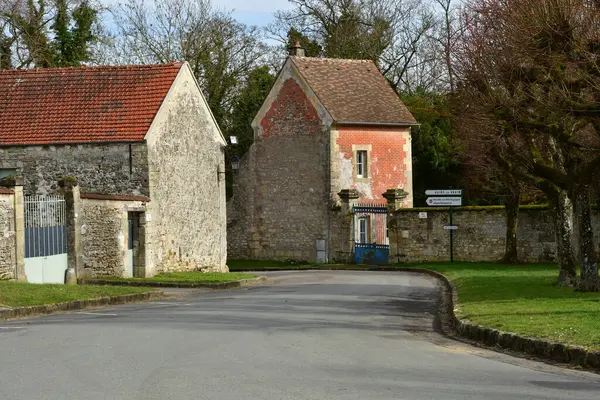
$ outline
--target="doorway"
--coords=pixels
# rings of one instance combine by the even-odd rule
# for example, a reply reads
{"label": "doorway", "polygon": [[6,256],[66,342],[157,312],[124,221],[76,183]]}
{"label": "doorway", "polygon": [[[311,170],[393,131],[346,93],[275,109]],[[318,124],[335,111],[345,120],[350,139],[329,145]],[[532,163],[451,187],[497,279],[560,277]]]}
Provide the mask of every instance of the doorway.
{"label": "doorway", "polygon": [[128,214],[128,230],[127,253],[127,264],[124,272],[126,277],[144,277],[144,242],[145,244],[143,226],[141,223],[143,212],[131,211]]}

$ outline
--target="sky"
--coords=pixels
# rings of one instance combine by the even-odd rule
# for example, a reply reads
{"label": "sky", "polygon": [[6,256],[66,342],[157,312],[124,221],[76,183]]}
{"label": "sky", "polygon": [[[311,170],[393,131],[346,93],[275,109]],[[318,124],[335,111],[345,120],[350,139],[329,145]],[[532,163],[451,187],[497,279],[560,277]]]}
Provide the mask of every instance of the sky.
{"label": "sky", "polygon": [[[234,10],[233,15],[239,21],[248,25],[265,26],[273,20],[273,13],[278,10],[290,8],[290,3],[286,0],[212,0],[213,6],[220,9]],[[115,5],[124,0],[99,0],[105,5]],[[146,0],[150,2],[153,0]]]}

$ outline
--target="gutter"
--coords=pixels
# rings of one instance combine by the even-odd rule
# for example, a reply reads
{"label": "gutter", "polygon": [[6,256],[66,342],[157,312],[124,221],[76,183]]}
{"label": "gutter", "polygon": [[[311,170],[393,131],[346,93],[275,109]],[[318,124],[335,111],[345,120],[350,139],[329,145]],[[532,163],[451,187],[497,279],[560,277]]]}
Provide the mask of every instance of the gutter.
{"label": "gutter", "polygon": [[378,126],[401,127],[405,127],[419,126],[423,125],[418,123],[402,122],[368,122],[346,121],[336,121],[335,124],[338,125],[347,125],[370,126]]}

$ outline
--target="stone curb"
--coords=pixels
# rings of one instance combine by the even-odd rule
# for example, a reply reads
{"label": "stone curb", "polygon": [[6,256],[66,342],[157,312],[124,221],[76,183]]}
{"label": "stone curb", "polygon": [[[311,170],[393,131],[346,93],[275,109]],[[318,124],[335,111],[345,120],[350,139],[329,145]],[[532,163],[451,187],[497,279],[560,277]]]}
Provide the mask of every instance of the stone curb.
{"label": "stone curb", "polygon": [[261,282],[267,280],[267,277],[263,276],[258,276],[260,277],[228,282],[214,283],[173,282],[158,282],[136,281],[114,280],[104,280],[96,279],[81,281],[81,284],[92,285],[103,285],[126,286],[160,287],[165,288],[198,288],[221,289],[228,289],[240,287],[255,283]]}
{"label": "stone curb", "polygon": [[5,320],[51,314],[61,312],[113,305],[139,302],[143,301],[156,299],[162,297],[163,293],[159,291],[152,291],[150,292],[129,294],[114,296],[107,296],[99,298],[80,300],[51,304],[12,308],[10,309],[0,310],[0,320]]}
{"label": "stone curb", "polygon": [[441,281],[444,287],[443,293],[442,310],[447,327],[456,335],[475,341],[490,347],[503,349],[522,353],[545,360],[577,365],[589,369],[600,370],[600,352],[589,352],[580,346],[573,346],[542,339],[536,339],[502,331],[479,325],[463,320],[456,316],[454,304],[458,304],[458,297],[455,285],[446,277],[442,274],[432,270],[407,268],[397,270],[420,272],[434,277]]}
{"label": "stone curb", "polygon": [[[450,336],[458,336],[475,341],[495,349],[503,349],[522,353],[545,360],[573,364],[592,370],[600,370],[600,352],[589,352],[580,346],[573,346],[542,339],[538,339],[521,336],[517,334],[505,332],[479,325],[461,319],[455,315],[455,305],[459,304],[456,287],[447,277],[440,273],[429,269],[402,267],[382,267],[330,268],[308,267],[303,270],[312,270],[388,271],[419,273],[431,276],[442,283],[441,326],[444,333]],[[301,269],[292,267],[292,268],[271,269],[271,271],[297,271]]]}

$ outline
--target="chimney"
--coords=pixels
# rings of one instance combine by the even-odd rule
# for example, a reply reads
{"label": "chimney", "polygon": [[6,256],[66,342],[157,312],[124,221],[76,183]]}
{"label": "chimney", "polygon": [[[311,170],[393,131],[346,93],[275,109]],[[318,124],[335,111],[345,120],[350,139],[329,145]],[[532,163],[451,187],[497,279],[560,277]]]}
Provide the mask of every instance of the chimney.
{"label": "chimney", "polygon": [[294,45],[291,50],[290,55],[295,56],[301,57],[305,57],[305,49],[301,46],[300,41],[296,41]]}

